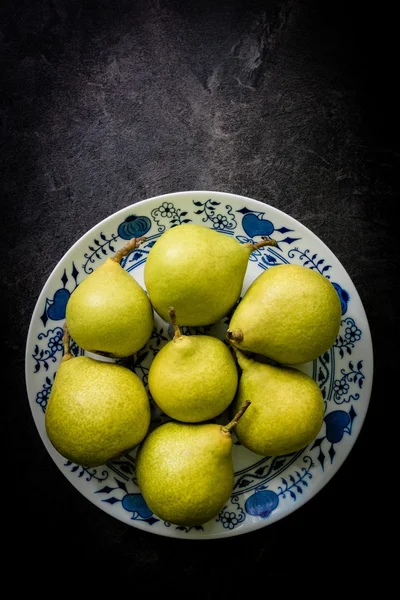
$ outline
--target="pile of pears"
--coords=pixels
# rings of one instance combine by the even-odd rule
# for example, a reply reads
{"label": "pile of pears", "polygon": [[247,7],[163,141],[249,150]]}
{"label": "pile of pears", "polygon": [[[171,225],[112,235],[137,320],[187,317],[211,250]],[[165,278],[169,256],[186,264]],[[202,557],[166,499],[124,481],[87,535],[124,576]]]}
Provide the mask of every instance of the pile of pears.
{"label": "pile of pears", "polygon": [[[261,247],[277,245],[273,239],[264,238],[257,244],[242,244],[235,239],[200,225],[186,224],[166,230],[150,250],[144,269],[146,291],[121,267],[121,260],[141,244],[145,238],[133,239],[89,275],[71,295],[67,305],[63,339],[64,355],[54,381],[45,416],[45,424],[48,438],[59,453],[70,461],[86,467],[97,466],[139,446],[136,456],[136,475],[140,490],[150,509],[163,520],[180,525],[198,526],[215,517],[228,501],[233,489],[232,431],[247,450],[263,456],[285,455],[298,451],[314,440],[322,425],[324,410],[322,394],[314,380],[293,366],[314,360],[333,344],[340,329],[341,307],[337,292],[326,277],[305,267],[291,264],[273,266],[258,276],[240,299],[250,254]],[[173,326],[174,336],[155,356],[149,368],[148,387],[152,400],[171,420],[150,431],[151,412],[149,396],[142,382],[131,369],[102,357],[121,358],[132,356],[148,342],[154,329],[154,311]],[[210,326],[227,315],[231,315],[224,342],[211,335],[183,335],[180,326]],[[81,348],[98,356],[72,356],[69,349],[70,335]],[[228,411],[227,425],[216,424],[215,419]]]}

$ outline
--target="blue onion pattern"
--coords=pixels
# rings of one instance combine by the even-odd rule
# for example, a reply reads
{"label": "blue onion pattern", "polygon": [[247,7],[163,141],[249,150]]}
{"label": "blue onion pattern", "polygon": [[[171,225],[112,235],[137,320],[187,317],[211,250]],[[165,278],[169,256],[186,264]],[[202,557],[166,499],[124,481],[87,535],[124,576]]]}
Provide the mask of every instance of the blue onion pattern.
{"label": "blue onion pattern", "polygon": [[271,490],[265,490],[263,491],[257,491],[246,500],[245,506],[246,512],[252,516],[258,516],[264,518],[268,517],[271,513],[277,507],[279,503],[279,497],[276,493]]}
{"label": "blue onion pattern", "polygon": [[151,229],[151,223],[150,219],[146,216],[137,216],[133,214],[127,217],[124,222],[119,225],[118,230],[118,234],[122,239],[127,240],[143,236]]}

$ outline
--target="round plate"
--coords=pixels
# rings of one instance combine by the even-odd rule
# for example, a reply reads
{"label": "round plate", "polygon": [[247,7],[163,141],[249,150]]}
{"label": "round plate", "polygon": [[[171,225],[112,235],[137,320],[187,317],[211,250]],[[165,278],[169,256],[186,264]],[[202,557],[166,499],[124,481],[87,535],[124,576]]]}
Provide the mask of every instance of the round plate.
{"label": "round plate", "polygon": [[[358,294],[346,271],[331,251],[309,230],[297,221],[277,209],[248,198],[220,192],[195,191],[163,195],[140,202],[115,213],[90,230],[69,250],[50,275],[37,302],[29,329],[26,352],[26,378],[29,401],[37,428],[47,450],[63,474],[83,495],[104,511],[128,524],[153,533],[180,538],[209,538],[236,535],[251,531],[283,518],[313,497],[331,478],[346,458],[359,433],[367,411],[371,391],[373,371],[372,343],[366,315]],[[133,237],[146,236],[147,241],[123,260],[122,266],[144,287],[143,276],[144,264],[151,248],[161,234],[169,228],[184,223],[197,223],[238,239],[242,243],[259,241],[262,236],[272,236],[279,244],[275,247],[262,248],[251,254],[242,292],[265,269],[281,264],[293,263],[303,265],[320,273],[333,283],[341,299],[342,315],[340,332],[333,346],[316,360],[299,367],[314,378],[320,387],[325,401],[325,415],[323,425],[315,441],[303,450],[291,455],[275,457],[261,457],[243,448],[234,438],[233,455],[235,474],[234,490],[228,503],[214,519],[200,527],[182,527],[162,521],[147,507],[136,483],[134,465],[135,450],[98,468],[86,468],[74,464],[64,458],[52,447],[45,432],[44,414],[54,378],[62,356],[62,330],[68,298],[79,283],[107,258]],[[154,355],[172,336],[171,327],[156,315],[156,327],[149,343],[128,363],[146,384],[149,366]],[[193,330],[188,333],[209,333],[223,337],[229,323],[227,318],[214,326]],[[163,422],[164,418],[153,405],[153,426]],[[72,351],[75,355],[84,352],[72,343]]]}

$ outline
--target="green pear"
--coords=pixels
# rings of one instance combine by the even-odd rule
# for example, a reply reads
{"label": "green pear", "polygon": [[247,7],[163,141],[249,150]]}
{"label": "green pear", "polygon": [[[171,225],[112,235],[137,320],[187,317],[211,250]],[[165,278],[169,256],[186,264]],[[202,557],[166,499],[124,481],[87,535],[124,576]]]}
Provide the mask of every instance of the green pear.
{"label": "green pear", "polygon": [[135,447],[144,439],[150,425],[150,404],[144,387],[140,379],[128,369],[119,365],[93,359],[85,356],[73,357],[68,350],[67,332],[64,336],[65,355],[57,371],[45,414],[45,426],[49,440],[61,455],[73,462],[88,467],[98,466],[128,450]]}
{"label": "green pear", "polygon": [[276,245],[276,241],[264,239],[256,244],[240,244],[235,238],[225,235],[203,226],[192,224],[183,224],[167,230],[150,250],[144,269],[144,280],[153,307],[164,320],[168,320],[168,310],[172,305],[179,316],[180,324],[187,326],[200,326],[212,324],[224,317],[236,303],[240,295],[250,253],[264,245]]}
{"label": "green pear", "polygon": [[88,351],[119,357],[125,357],[133,354],[143,347],[150,337],[153,329],[154,321],[153,311],[149,300],[145,292],[132,276],[123,269],[120,264],[121,259],[137,247],[144,238],[130,240],[113,258],[109,258],[84,279],[71,295],[66,308],[66,318],[71,336],[80,347]]}
{"label": "green pear", "polygon": [[279,265],[268,269],[256,278],[250,286],[232,316],[227,335],[232,344],[241,350],[262,355],[282,364],[293,365],[312,361],[329,349],[334,342],[339,332],[341,316],[341,306],[338,294],[330,281],[320,274],[306,267],[297,265]]}
{"label": "green pear", "polygon": [[324,403],[320,389],[313,379],[298,370],[291,367],[274,366],[256,361],[247,357],[241,351],[236,351],[239,364],[242,370],[234,407],[240,406],[244,398],[251,397],[252,408],[237,424],[235,432],[242,445],[257,454],[268,456],[278,456],[292,453],[303,448],[315,439],[322,425],[324,412]]}
{"label": "green pear", "polygon": [[220,340],[214,337],[203,335],[184,336],[176,323],[175,311],[171,308],[169,312],[175,331],[174,339],[167,343],[157,354],[151,364],[148,377],[149,389],[154,400],[164,413],[176,420],[191,423],[204,421],[212,419],[223,412],[232,402],[237,388],[238,376],[236,364],[230,349]]}
{"label": "green pear", "polygon": [[250,403],[246,402],[231,423],[226,426],[211,424],[196,425],[170,422],[160,426],[148,436],[140,447],[136,459],[136,475],[140,490],[148,506],[157,516],[166,521],[180,525],[193,526],[201,525],[216,516],[227,502],[233,490],[234,474],[231,451],[232,447],[231,432]]}

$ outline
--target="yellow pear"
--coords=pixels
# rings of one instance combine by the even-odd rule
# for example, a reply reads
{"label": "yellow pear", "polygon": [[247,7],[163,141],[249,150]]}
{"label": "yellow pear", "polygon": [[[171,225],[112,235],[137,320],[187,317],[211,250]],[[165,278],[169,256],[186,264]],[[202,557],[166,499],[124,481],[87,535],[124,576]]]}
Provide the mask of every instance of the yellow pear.
{"label": "yellow pear", "polygon": [[162,411],[174,419],[185,422],[199,422],[212,419],[219,415],[231,404],[237,388],[238,376],[236,364],[230,349],[220,340],[212,336],[200,335],[184,336],[181,332],[176,322],[175,311],[171,308],[169,312],[175,331],[174,339],[169,342],[158,352],[150,366],[148,381],[151,395]]}
{"label": "yellow pear", "polygon": [[153,329],[154,321],[153,311],[149,300],[145,292],[132,276],[123,269],[120,264],[121,259],[135,249],[144,238],[130,240],[113,258],[109,258],[82,281],[69,298],[66,309],[66,317],[70,333],[75,342],[82,348],[88,351],[119,357],[125,357],[133,354],[143,347],[150,337]]}
{"label": "yellow pear", "polygon": [[270,268],[256,278],[248,289],[231,318],[227,335],[232,344],[241,350],[263,355],[283,364],[293,365],[312,361],[326,351],[334,343],[339,331],[341,316],[341,306],[338,294],[330,281],[320,274],[306,267],[297,265],[279,265]]}
{"label": "yellow pear", "polygon": [[321,392],[315,381],[307,375],[291,367],[274,366],[256,361],[247,357],[239,351],[235,351],[242,371],[235,401],[234,409],[240,406],[244,398],[251,398],[252,408],[237,424],[235,432],[242,445],[257,454],[268,456],[273,456],[289,454],[301,449],[313,441],[322,426],[324,411],[324,404]]}
{"label": "yellow pear", "polygon": [[255,250],[265,245],[276,245],[276,241],[264,239],[256,244],[241,244],[234,238],[203,226],[192,224],[184,224],[172,228],[163,233],[150,252],[145,265],[144,275],[145,283],[152,305],[163,319],[168,320],[168,308],[173,306],[179,316],[180,324],[187,326],[199,326],[212,324],[223,318],[236,303],[241,292],[250,254]]}
{"label": "yellow pear", "polygon": [[204,523],[216,516],[228,500],[233,490],[234,476],[231,451],[232,447],[231,432],[250,403],[246,402],[232,421],[226,426],[211,424],[195,425],[171,422],[160,426],[149,435],[140,447],[136,459],[136,474],[139,487],[148,506],[157,516],[166,521],[180,525],[196,526]]}
{"label": "yellow pear", "polygon": [[68,332],[64,336],[65,354],[56,375],[45,414],[45,427],[50,441],[60,454],[75,463],[88,467],[100,465],[126,451],[137,446],[144,438],[148,430],[150,422],[150,404],[144,387],[140,379],[128,369],[119,365],[93,359],[85,356],[73,357],[68,350]]}

